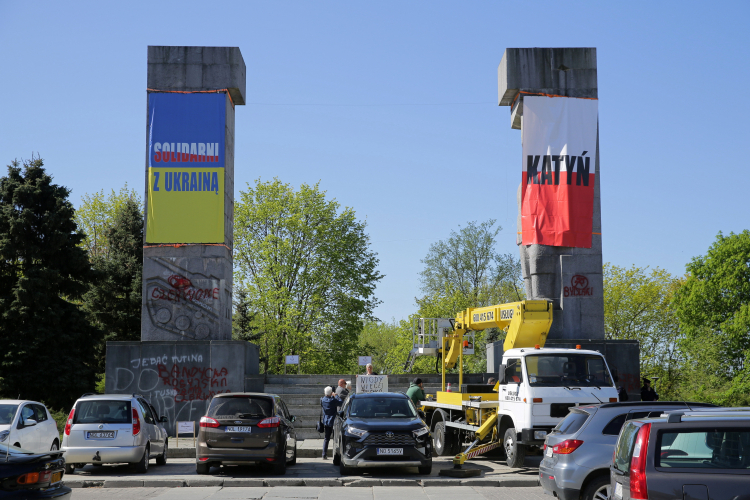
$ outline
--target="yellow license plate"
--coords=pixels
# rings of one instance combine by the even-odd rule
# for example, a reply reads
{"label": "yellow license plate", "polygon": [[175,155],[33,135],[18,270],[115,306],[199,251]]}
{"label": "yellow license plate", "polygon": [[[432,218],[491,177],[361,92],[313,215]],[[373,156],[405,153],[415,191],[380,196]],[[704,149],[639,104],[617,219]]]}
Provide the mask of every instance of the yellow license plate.
{"label": "yellow license plate", "polygon": [[63,473],[62,471],[60,472],[53,473],[51,480],[51,483],[55,483],[61,481]]}

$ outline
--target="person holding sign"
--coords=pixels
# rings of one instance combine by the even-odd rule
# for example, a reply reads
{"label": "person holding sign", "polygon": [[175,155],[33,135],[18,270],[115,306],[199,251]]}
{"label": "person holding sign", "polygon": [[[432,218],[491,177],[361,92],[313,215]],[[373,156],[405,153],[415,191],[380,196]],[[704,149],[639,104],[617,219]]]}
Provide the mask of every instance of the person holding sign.
{"label": "person holding sign", "polygon": [[373,365],[370,363],[369,362],[366,366],[366,375],[375,375],[373,369]]}

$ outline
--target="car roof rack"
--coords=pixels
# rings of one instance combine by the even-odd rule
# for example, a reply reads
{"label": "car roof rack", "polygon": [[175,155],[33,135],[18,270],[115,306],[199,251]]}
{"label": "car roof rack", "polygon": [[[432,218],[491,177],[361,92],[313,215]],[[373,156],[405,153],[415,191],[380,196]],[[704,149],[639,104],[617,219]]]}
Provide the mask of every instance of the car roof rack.
{"label": "car roof rack", "polygon": [[626,402],[621,402],[605,403],[598,406],[602,408],[625,407],[630,406],[636,407],[641,406],[674,406],[682,408],[701,407],[713,407],[715,408],[719,406],[711,403],[695,402],[669,401],[659,402],[661,401],[628,401]]}

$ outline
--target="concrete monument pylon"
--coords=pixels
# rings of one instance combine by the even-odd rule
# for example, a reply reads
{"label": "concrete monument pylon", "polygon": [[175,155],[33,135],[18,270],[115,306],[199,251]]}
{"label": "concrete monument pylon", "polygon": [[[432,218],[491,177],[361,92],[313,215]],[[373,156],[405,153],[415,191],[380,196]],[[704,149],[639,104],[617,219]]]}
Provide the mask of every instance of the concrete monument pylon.
{"label": "concrete monument pylon", "polygon": [[[517,193],[518,213],[518,242],[527,298],[551,300],[554,308],[554,319],[548,339],[604,339],[604,316],[602,258],[602,241],[599,163],[598,120],[596,126],[596,140],[592,235],[590,248],[579,248],[538,244],[524,245],[521,238],[522,216],[522,184]],[[598,99],[596,48],[507,48],[498,67],[498,84],[499,106],[510,106],[511,129],[523,129],[524,99],[533,96],[559,96],[590,99]],[[584,284],[586,293],[578,293]]]}
{"label": "concrete monument pylon", "polygon": [[263,390],[263,377],[259,375],[258,348],[249,342],[232,340],[232,279],[235,106],[245,105],[246,67],[238,47],[219,47],[148,46],[148,55],[145,187],[146,193],[145,216],[141,342],[107,342],[105,389],[107,393],[139,394],[168,419],[167,430],[174,436],[175,421],[197,421],[205,414],[207,402],[217,393]]}

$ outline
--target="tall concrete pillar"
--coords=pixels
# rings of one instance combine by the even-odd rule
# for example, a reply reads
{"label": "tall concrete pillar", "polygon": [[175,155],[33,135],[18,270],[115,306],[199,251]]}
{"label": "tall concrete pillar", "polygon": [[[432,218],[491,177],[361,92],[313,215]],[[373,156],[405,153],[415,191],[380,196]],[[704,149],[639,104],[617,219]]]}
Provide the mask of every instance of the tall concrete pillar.
{"label": "tall concrete pillar", "polygon": [[[143,298],[141,337],[143,341],[231,340],[234,161],[235,106],[245,104],[246,68],[239,47],[224,47],[149,46],[147,83],[149,104],[147,120],[146,196],[146,225],[144,235]],[[201,176],[218,172],[216,187]],[[206,144],[219,147],[223,141],[223,151],[206,150]],[[190,162],[192,153],[199,155],[196,159],[209,161]],[[223,209],[217,203],[215,196],[223,197]],[[197,185],[189,176],[197,174]],[[215,214],[206,219],[211,209]],[[218,132],[222,137],[210,134]]]}
{"label": "tall concrete pillar", "polygon": [[[592,248],[577,248],[522,244],[521,234],[517,234],[527,298],[552,300],[554,309],[553,323],[548,339],[604,339],[604,318],[599,153],[597,124],[597,144],[595,162],[595,176]],[[511,128],[522,130],[524,93],[584,98],[598,98],[596,48],[507,48],[498,69],[499,106],[510,106]],[[573,276],[584,276],[594,294],[586,296],[565,296],[565,288],[575,286]],[[521,186],[517,196],[518,210],[518,232],[521,227]]]}

